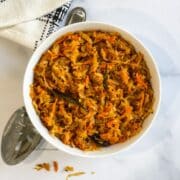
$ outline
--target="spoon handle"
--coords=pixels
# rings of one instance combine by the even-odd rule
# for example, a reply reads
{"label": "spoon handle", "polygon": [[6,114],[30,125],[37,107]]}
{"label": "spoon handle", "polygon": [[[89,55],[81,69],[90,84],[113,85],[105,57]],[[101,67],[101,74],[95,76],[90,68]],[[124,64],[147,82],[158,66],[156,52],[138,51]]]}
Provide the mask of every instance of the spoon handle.
{"label": "spoon handle", "polygon": [[86,13],[84,8],[80,7],[75,7],[77,8],[72,9],[68,16],[67,17],[65,24],[65,26],[68,25],[75,23],[82,22],[86,20]]}

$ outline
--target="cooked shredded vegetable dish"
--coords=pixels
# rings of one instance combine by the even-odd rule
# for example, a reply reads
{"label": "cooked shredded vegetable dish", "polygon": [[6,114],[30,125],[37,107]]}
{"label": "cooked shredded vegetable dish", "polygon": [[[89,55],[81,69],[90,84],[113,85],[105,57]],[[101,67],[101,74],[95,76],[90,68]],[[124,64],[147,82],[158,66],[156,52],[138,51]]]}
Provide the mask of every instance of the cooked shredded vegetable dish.
{"label": "cooked shredded vegetable dish", "polygon": [[65,144],[84,150],[94,150],[102,146],[107,146],[118,143],[122,143],[140,132],[144,121],[149,114],[153,112],[152,109],[154,98],[150,74],[147,66],[141,53],[136,51],[130,43],[123,39],[119,33],[114,33],[98,31],[81,32],[69,33],[61,37],[44,53],[35,67],[34,72],[34,80],[31,86],[30,96],[31,96],[33,105],[41,120],[51,134],[59,138]]}

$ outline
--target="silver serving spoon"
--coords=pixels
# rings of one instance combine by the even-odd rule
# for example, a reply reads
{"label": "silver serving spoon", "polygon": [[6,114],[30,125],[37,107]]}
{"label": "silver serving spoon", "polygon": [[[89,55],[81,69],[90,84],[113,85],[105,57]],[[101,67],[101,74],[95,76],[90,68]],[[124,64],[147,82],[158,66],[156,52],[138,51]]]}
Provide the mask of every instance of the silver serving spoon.
{"label": "silver serving spoon", "polygon": [[[10,165],[14,165],[21,162],[23,160],[35,149],[40,142],[42,138],[40,135],[33,126],[29,118],[25,109],[25,107],[21,107],[13,113],[5,127],[2,137],[1,146],[1,154],[2,158],[6,164]],[[75,7],[77,8],[72,9],[67,18],[65,25],[73,24],[74,23],[81,22],[86,20],[86,13],[84,9],[80,7]]]}

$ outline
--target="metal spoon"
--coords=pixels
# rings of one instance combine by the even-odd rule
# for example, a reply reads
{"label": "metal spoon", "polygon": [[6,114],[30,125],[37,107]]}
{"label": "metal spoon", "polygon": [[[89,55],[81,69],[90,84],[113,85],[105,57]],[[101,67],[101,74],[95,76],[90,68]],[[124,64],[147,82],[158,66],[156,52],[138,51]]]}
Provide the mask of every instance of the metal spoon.
{"label": "metal spoon", "polygon": [[[26,112],[25,107],[21,107],[13,113],[5,127],[2,137],[1,146],[1,154],[2,158],[6,164],[10,165],[14,165],[19,163],[27,157],[36,147],[40,142],[42,138],[33,126]],[[70,13],[67,18],[65,25],[73,24],[74,23],[81,22],[86,20],[86,13],[84,9],[80,7],[75,7],[77,8],[72,9]]]}

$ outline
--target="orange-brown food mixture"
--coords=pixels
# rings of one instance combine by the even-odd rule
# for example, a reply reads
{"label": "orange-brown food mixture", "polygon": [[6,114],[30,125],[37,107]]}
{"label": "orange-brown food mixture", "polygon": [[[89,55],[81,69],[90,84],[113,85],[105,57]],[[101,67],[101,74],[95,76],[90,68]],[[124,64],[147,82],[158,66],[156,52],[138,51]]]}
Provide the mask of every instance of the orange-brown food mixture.
{"label": "orange-brown food mixture", "polygon": [[77,147],[83,150],[93,150],[101,146],[106,146],[126,141],[126,140],[140,132],[145,119],[152,111],[153,97],[153,90],[150,82],[151,78],[142,54],[136,51],[132,45],[121,37],[120,33],[115,33],[96,31],[89,31],[87,32],[81,32],[69,33],[61,37],[44,53],[35,67],[34,72],[34,80],[31,89],[30,95],[34,106],[42,122],[52,135],[56,136],[64,143],[73,147]]}

